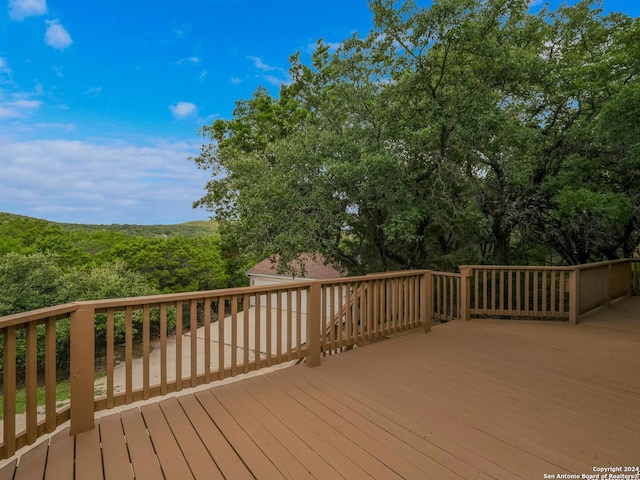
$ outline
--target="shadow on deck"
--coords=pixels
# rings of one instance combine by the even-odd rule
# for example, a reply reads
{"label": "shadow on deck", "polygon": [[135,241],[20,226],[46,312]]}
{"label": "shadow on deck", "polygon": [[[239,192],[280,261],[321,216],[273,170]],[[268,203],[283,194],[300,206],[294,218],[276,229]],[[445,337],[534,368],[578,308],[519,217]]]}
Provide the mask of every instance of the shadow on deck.
{"label": "shadow on deck", "polygon": [[640,466],[640,355],[640,298],[635,297],[583,317],[577,326],[565,322],[476,320],[438,325],[428,334],[415,331],[323,359],[321,367],[311,369],[301,365],[161,401],[100,418],[96,429],[72,438],[66,429],[36,446],[0,470],[0,479],[89,479],[340,478],[537,479],[546,474],[594,474],[594,468]]}

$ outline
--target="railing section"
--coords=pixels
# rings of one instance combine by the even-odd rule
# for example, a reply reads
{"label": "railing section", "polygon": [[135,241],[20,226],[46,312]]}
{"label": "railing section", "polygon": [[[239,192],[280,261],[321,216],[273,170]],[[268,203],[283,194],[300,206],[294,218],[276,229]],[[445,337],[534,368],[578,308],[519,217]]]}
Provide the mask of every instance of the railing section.
{"label": "railing section", "polygon": [[578,293],[577,297],[578,303],[578,315],[582,314],[600,306],[606,306],[612,301],[621,297],[631,295],[634,281],[633,272],[634,261],[629,259],[623,259],[582,265],[575,267],[578,274]]}
{"label": "railing section", "polygon": [[460,268],[470,272],[466,278],[469,295],[469,316],[489,318],[549,318],[568,319],[570,310],[569,284],[571,267],[518,267],[496,266],[470,266]]}
{"label": "railing section", "polygon": [[460,318],[462,304],[461,303],[461,274],[457,273],[432,272],[433,308],[433,320],[442,322],[454,320]]}
{"label": "railing section", "polygon": [[322,333],[321,350],[324,356],[339,352],[361,342],[374,340],[397,332],[422,326],[425,318],[428,300],[426,295],[428,278],[424,271],[407,271],[331,280],[322,284],[321,299],[320,329]]}
{"label": "railing section", "polygon": [[[71,417],[68,403],[57,406],[56,402],[57,378],[60,374],[58,367],[64,357],[68,358],[69,348],[68,335],[71,311],[75,308],[67,305],[59,307],[34,311],[27,314],[6,316],[0,324],[0,332],[2,351],[2,429],[1,458],[8,458],[25,445],[34,443],[38,437],[51,432]],[[38,397],[44,397],[44,405],[38,406]],[[39,369],[38,365],[45,365]]]}

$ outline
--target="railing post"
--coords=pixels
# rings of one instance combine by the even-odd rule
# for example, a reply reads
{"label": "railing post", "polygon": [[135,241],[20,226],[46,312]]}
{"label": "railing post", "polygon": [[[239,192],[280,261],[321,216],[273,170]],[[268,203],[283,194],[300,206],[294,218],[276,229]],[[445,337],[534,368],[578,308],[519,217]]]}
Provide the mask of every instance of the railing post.
{"label": "railing post", "polygon": [[471,278],[472,268],[467,266],[459,267],[461,276],[460,281],[460,306],[459,319],[466,321],[470,320],[470,314],[471,304],[470,300],[471,290]]}
{"label": "railing post", "polygon": [[71,356],[70,361],[70,434],[74,435],[94,429],[94,383],[95,367],[94,363],[95,353],[94,311],[93,307],[80,307],[79,309],[71,313],[70,352]]}
{"label": "railing post", "polygon": [[579,313],[579,271],[577,267],[574,267],[569,273],[569,322],[572,324],[577,324]]}
{"label": "railing post", "polygon": [[432,302],[433,295],[432,292],[432,272],[430,271],[424,273],[421,279],[420,297],[421,315],[422,322],[425,334],[431,330],[433,309]]}
{"label": "railing post", "polygon": [[321,300],[321,286],[320,282],[313,282],[310,286],[307,298],[307,353],[306,364],[310,367],[315,367],[320,365],[320,332]]}

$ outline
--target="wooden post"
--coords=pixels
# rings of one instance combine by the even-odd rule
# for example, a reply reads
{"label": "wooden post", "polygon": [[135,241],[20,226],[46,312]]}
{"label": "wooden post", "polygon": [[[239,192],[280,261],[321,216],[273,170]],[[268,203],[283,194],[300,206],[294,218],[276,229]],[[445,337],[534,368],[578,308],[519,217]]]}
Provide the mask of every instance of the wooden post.
{"label": "wooden post", "polygon": [[321,284],[318,282],[313,282],[310,286],[307,298],[307,357],[306,362],[307,366],[312,367],[319,366],[321,362],[320,357],[320,333],[321,289]]}
{"label": "wooden post", "polygon": [[94,363],[95,353],[94,309],[90,307],[82,307],[71,313],[71,332],[70,395],[70,418],[71,422],[69,434],[74,435],[94,429],[94,383],[95,367]]}
{"label": "wooden post", "polygon": [[424,273],[421,279],[420,286],[420,295],[421,317],[422,322],[425,334],[431,330],[433,310],[432,299],[432,272],[429,271]]}
{"label": "wooden post", "polygon": [[575,266],[569,273],[569,322],[572,324],[576,324],[579,316],[579,271]]}
{"label": "wooden post", "polygon": [[470,314],[471,304],[470,300],[471,292],[471,282],[472,268],[467,266],[460,266],[460,272],[461,276],[460,281],[460,292],[458,292],[460,296],[460,306],[459,319],[466,321],[470,320]]}

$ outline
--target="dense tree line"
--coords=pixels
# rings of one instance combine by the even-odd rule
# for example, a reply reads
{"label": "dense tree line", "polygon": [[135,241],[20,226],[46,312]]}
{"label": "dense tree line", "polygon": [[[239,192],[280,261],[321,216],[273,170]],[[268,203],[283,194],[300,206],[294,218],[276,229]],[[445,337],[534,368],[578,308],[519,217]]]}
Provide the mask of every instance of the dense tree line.
{"label": "dense tree line", "polygon": [[[215,289],[246,284],[245,271],[247,267],[239,257],[223,249],[218,235],[212,232],[209,226],[189,224],[186,230],[191,236],[182,236],[183,228],[130,226],[105,228],[79,225],[68,226],[31,218],[0,213],[0,316],[77,301],[150,295],[164,293]],[[68,368],[70,351],[69,336],[69,320],[57,322],[56,341],[58,373],[64,377]],[[24,374],[25,329],[18,329],[16,358],[19,378]],[[105,338],[105,319],[98,315],[96,326],[96,347],[98,356],[104,354]],[[115,333],[116,347],[124,342],[125,323],[122,314],[116,314]],[[43,374],[44,350],[44,324],[38,327],[38,351],[39,373]],[[134,317],[133,328],[134,340],[140,336],[142,318]],[[169,308],[168,326],[171,330],[175,324],[175,311]],[[3,343],[0,338],[0,385],[2,381],[2,359]],[[159,319],[154,311],[152,318],[154,333]]]}
{"label": "dense tree line", "polygon": [[369,0],[375,23],[367,38],[350,37],[335,51],[320,40],[309,64],[302,62],[298,53],[290,58],[291,83],[282,86],[278,97],[260,87],[251,99],[238,101],[233,117],[203,127],[202,135],[209,140],[194,163],[212,173],[205,196],[194,204],[208,208],[219,222],[223,238],[256,257],[278,252],[284,264],[302,252],[318,251],[356,272],[403,268],[453,269],[461,263],[575,263],[631,255],[640,243],[640,21],[615,12],[605,16],[599,6],[586,1],[532,14],[528,0],[435,0],[427,10],[407,1],[398,7],[393,0]]}
{"label": "dense tree line", "polygon": [[235,260],[235,256],[223,250],[218,234],[209,234],[187,237],[176,234],[167,237],[131,235],[115,229],[83,229],[78,227],[68,230],[57,224],[32,218],[3,214],[0,220],[0,316],[73,301],[214,289],[242,285],[247,281],[244,273],[245,265]]}

